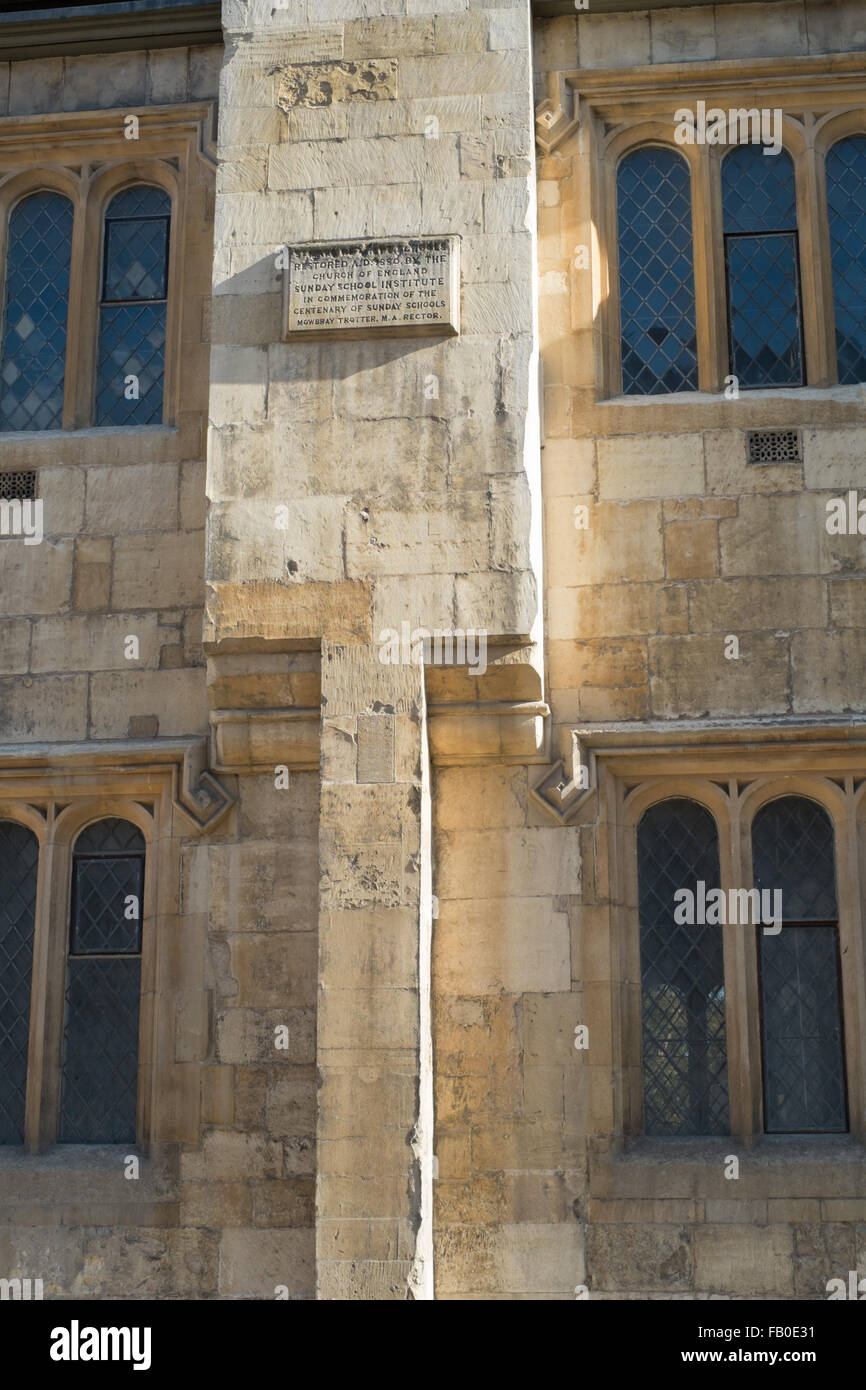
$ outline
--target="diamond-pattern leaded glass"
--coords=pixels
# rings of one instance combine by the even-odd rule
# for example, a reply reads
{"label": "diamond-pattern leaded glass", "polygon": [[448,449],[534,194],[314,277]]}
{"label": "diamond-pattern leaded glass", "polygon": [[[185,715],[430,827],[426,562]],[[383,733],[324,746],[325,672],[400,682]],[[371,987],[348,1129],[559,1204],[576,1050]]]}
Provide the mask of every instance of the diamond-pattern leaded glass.
{"label": "diamond-pattern leaded glass", "polygon": [[839,382],[843,384],[854,384],[866,381],[866,136],[859,135],[842,140],[832,147],[826,158],[826,179],[833,274]]}
{"label": "diamond-pattern leaded glass", "polygon": [[729,237],[726,246],[731,352],[731,370],[743,387],[802,386],[803,378],[796,234],[784,233]]}
{"label": "diamond-pattern leaded glass", "polygon": [[796,189],[794,167],[790,156],[785,149],[774,155],[764,155],[762,146],[748,144],[735,147],[725,156],[722,165],[723,222],[725,235],[797,230]]}
{"label": "diamond-pattern leaded glass", "polygon": [[0,373],[0,429],[12,431],[60,429],[62,421],[73,208],[69,199],[55,192],[41,192],[22,199],[9,217]]}
{"label": "diamond-pattern leaded glass", "polygon": [[140,830],[131,822],[115,817],[107,817],[91,823],[76,838],[74,849],[76,854],[119,854],[132,853],[145,854],[145,842]]}
{"label": "diamond-pattern leaded glass", "polygon": [[140,957],[84,956],[68,960],[60,1130],[60,1141],[72,1143],[112,1143],[135,1141],[139,1002],[140,990]]}
{"label": "diamond-pattern leaded glass", "polygon": [[729,1132],[723,949],[721,927],[710,925],[680,925],[674,921],[676,891],[686,889],[697,895],[700,881],[707,892],[719,886],[718,834],[711,814],[696,803],[678,798],[658,803],[645,813],[638,828],[638,861],[642,1004],[642,1037],[645,1133],[652,1135],[703,1135]]}
{"label": "diamond-pattern leaded glass", "polygon": [[106,220],[106,228],[104,302],[161,299],[165,297],[165,280],[167,257],[168,218],[162,217],[154,219]]}
{"label": "diamond-pattern leaded glass", "polygon": [[142,186],[125,190],[114,198],[106,211],[103,281],[96,391],[96,423],[102,425],[140,425],[162,421],[170,206],[169,195],[160,189]]}
{"label": "diamond-pattern leaded glass", "polygon": [[[97,423],[103,425],[145,424],[158,423],[162,421],[166,314],[166,304],[145,302],[138,305],[104,306],[101,310],[101,326],[97,382],[96,413]],[[130,376],[137,377],[137,388],[127,381]],[[128,393],[138,390],[138,399]]]}
{"label": "diamond-pattern leaded glass", "polygon": [[817,802],[802,797],[786,796],[770,801],[756,813],[752,829],[754,883],[758,889],[782,890],[782,921],[836,921],[837,915],[833,827],[828,814]]}
{"label": "diamond-pattern leaded glass", "polygon": [[759,932],[764,1070],[765,1126],[766,1132],[843,1132],[847,1129],[836,927],[830,926],[785,926],[778,935]]}
{"label": "diamond-pattern leaded glass", "polygon": [[67,978],[60,1130],[61,1142],[133,1142],[135,1134],[140,976],[140,937],[144,866],[144,839],[136,826],[117,818],[106,818],[85,828],[76,842],[73,863],[73,898]]}
{"label": "diamond-pattern leaded glass", "polygon": [[143,887],[143,860],[142,856],[88,858],[75,855],[74,867],[72,929],[70,947],[71,954],[104,953],[137,953],[140,949],[141,908]]}
{"label": "diamond-pattern leaded glass", "polygon": [[690,186],[689,170],[684,160],[672,151],[654,147],[643,147],[623,158],[617,172],[618,224],[623,390],[626,394],[659,394],[698,389]]}
{"label": "diamond-pattern leaded glass", "polygon": [[789,796],[771,801],[755,815],[752,830],[755,887],[782,891],[782,932],[759,931],[765,1116],[767,1132],[841,1132],[847,1130],[838,952],[837,906],[833,830],[829,814],[817,803],[806,798]]}
{"label": "diamond-pattern leaded glass", "polygon": [[24,1138],[24,1126],[34,920],[36,895],[38,843],[30,829],[4,820],[0,825],[0,1144],[21,1144]]}
{"label": "diamond-pattern leaded glass", "polygon": [[728,301],[731,371],[743,388],[798,386],[804,384],[800,302],[795,172],[790,155],[784,149],[773,155],[764,154],[764,146],[744,145],[731,149],[722,162],[722,186]]}

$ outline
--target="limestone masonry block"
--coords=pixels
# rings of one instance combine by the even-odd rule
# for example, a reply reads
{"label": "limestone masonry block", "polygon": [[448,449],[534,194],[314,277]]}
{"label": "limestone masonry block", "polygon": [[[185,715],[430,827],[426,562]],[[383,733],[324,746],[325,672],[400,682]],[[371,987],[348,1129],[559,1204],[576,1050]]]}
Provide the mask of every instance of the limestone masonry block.
{"label": "limestone masonry block", "polygon": [[299,106],[326,107],[336,102],[393,100],[397,94],[398,65],[396,60],[367,59],[359,62],[348,60],[336,63],[298,64],[285,69],[279,79],[277,91],[277,104],[282,110],[289,111]]}

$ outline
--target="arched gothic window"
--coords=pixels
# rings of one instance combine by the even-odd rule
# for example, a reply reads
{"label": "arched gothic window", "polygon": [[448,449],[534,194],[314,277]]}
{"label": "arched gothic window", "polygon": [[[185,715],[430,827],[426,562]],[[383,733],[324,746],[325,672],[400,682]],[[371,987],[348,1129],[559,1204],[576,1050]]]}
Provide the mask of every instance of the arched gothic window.
{"label": "arched gothic window", "polygon": [[651,805],[640,820],[637,836],[641,974],[644,1129],[648,1135],[708,1135],[729,1133],[724,967],[722,933],[718,925],[678,924],[675,920],[676,893],[685,889],[695,895],[695,901],[720,884],[718,834],[712,815],[702,806],[684,798],[674,798]]}
{"label": "arched gothic window", "polygon": [[866,381],[866,134],[840,140],[829,150],[826,161],[826,178],[831,248],[839,383],[854,384]]}
{"label": "arched gothic window", "polygon": [[698,378],[689,168],[683,158],[672,150],[646,145],[624,156],[617,169],[617,199],[623,393],[630,394],[660,394],[698,389]]}
{"label": "arched gothic window", "polygon": [[785,149],[768,156],[761,145],[742,145],[731,150],[722,162],[722,194],[731,371],[741,388],[805,385],[795,178],[793,161]]}
{"label": "arched gothic window", "polygon": [[105,215],[95,419],[97,425],[159,424],[162,419],[165,358],[169,234],[171,203],[168,193],[157,187],[135,186],[118,193],[109,204]]}
{"label": "arched gothic window", "polygon": [[803,797],[785,796],[770,802],[758,811],[751,826],[755,887],[781,893],[782,931],[759,930],[759,952],[765,1127],[766,1132],[844,1132],[848,1128],[843,1054],[837,906],[833,827],[828,814],[818,803]]}
{"label": "arched gothic window", "polygon": [[73,214],[73,205],[65,195],[45,190],[25,197],[12,208],[8,223],[0,364],[0,431],[58,430],[62,427]]}
{"label": "arched gothic window", "polygon": [[111,818],[95,822],[80,833],[74,846],[70,927],[68,945],[59,1135],[61,1142],[117,1143],[134,1141],[136,1128],[139,1003],[141,983],[141,925],[144,879],[145,843],[140,831],[127,821]]}
{"label": "arched gothic window", "polygon": [[18,1144],[23,1143],[29,1038],[31,982],[38,853],[38,843],[34,834],[26,827],[11,821],[0,821],[0,1002],[0,1144]]}

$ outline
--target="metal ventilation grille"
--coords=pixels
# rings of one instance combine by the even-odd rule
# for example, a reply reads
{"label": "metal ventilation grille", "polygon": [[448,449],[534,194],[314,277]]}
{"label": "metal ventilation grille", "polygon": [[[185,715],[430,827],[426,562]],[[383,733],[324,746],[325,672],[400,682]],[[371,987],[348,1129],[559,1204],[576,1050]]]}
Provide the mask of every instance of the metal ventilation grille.
{"label": "metal ventilation grille", "polygon": [[0,500],[26,499],[35,499],[36,493],[36,471],[11,471],[9,472],[0,472]]}
{"label": "metal ventilation grille", "polygon": [[765,430],[748,432],[748,463],[759,465],[794,463],[802,463],[802,455],[799,430]]}

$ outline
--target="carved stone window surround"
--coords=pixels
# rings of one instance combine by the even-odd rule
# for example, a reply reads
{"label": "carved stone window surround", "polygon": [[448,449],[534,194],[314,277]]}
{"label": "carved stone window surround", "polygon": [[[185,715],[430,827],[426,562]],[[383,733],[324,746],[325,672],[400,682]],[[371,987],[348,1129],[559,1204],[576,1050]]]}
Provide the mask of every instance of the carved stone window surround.
{"label": "carved stone window surround", "polygon": [[[658,406],[676,401],[685,428],[699,428],[709,412],[723,408],[732,419],[711,420],[715,428],[739,422],[744,399],[727,402],[722,394],[728,371],[725,280],[721,217],[721,160],[729,146],[676,145],[674,112],[704,99],[708,108],[782,108],[782,141],[795,163],[800,238],[807,386],[783,391],[744,393],[751,411],[760,416],[759,396],[770,412],[783,399],[798,411],[798,399],[825,393],[832,414],[848,405],[837,384],[834,309],[824,162],[829,147],[849,134],[866,133],[866,90],[861,59],[854,54],[812,58],[650,65],[638,68],[550,73],[547,96],[536,108],[537,141],[544,154],[572,160],[574,193],[565,205],[564,245],[589,247],[590,270],[571,270],[571,320],[573,330],[591,329],[591,343],[581,355],[580,379],[570,384],[586,390],[588,406],[635,406],[644,398],[621,396],[620,331],[616,210],[616,166],[625,153],[648,143],[673,148],[690,167],[700,392],[650,398]],[[860,388],[849,388],[853,405]]]}
{"label": "carved stone window surround", "polygon": [[[17,455],[55,457],[61,441],[65,458],[74,461],[67,447],[85,430],[92,435],[85,455],[90,461],[94,442],[102,439],[116,462],[119,436],[139,458],[144,432],[160,454],[172,459],[203,457],[203,419],[206,415],[209,346],[202,342],[201,302],[210,292],[215,155],[212,139],[213,106],[208,102],[181,106],[50,114],[0,119],[0,283],[5,279],[5,245],[10,211],[21,198],[46,188],[69,196],[74,207],[62,431],[1,433],[4,462],[14,463]],[[166,189],[172,199],[163,425],[154,427],[104,427],[92,431],[104,215],[108,202],[120,189],[135,183],[150,183]],[[125,139],[124,120],[133,114],[138,122],[138,140]]]}
{"label": "carved stone window surround", "polygon": [[101,748],[67,745],[0,748],[0,819],[28,826],[39,842],[24,1147],[31,1155],[50,1149],[57,1143],[67,936],[69,921],[73,845],[83,827],[106,816],[126,819],[141,829],[146,847],[142,934],[142,968],[136,1148],[146,1154],[152,1144],[192,1137],[176,1133],[163,1097],[167,1094],[165,1069],[174,1059],[159,1055],[160,1010],[172,1009],[173,991],[191,984],[166,977],[170,934],[185,930],[179,898],[181,840],[215,827],[233,804],[233,798],[204,767],[205,743],[201,740],[163,740],[158,743],[108,744]]}
{"label": "carved stone window surround", "polygon": [[[585,1055],[588,1129],[599,1154],[646,1153],[648,1175],[670,1141],[673,1161],[685,1140],[643,1139],[636,827],[642,813],[654,802],[675,796],[693,799],[711,811],[718,827],[723,888],[752,886],[750,823],[760,806],[780,795],[796,794],[816,800],[827,810],[834,824],[850,1135],[833,1138],[866,1162],[866,834],[866,723],[840,720],[818,724],[717,724],[683,721],[670,727],[587,726],[572,730],[575,764],[559,762],[535,788],[536,797],[563,822],[585,825],[595,838],[595,897],[584,906],[583,960],[592,962],[582,979],[591,1046]],[[773,1153],[795,1155],[814,1142],[824,1154],[824,1136],[765,1136],[762,1127],[762,1096],[755,929],[729,925],[724,930],[731,1139],[687,1141],[713,1163],[719,1145],[770,1146]],[[590,785],[579,787],[576,768],[585,767]],[[561,784],[568,788],[563,799],[556,788]]]}

